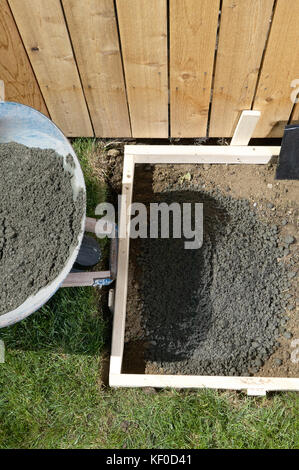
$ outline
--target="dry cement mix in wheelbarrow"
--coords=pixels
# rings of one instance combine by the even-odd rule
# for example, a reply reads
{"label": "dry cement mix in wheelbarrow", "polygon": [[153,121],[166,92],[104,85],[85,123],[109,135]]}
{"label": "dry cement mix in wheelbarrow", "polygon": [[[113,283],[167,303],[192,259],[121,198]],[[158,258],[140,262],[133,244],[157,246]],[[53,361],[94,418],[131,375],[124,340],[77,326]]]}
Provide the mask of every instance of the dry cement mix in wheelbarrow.
{"label": "dry cement mix in wheelbarrow", "polygon": [[[18,307],[30,296],[34,295],[42,288],[46,286],[57,277],[65,265],[70,255],[70,247],[76,245],[80,231],[85,205],[85,196],[82,190],[74,201],[72,185],[72,173],[64,169],[63,158],[51,149],[29,148],[24,145],[13,143],[0,144],[0,173],[1,177],[0,192],[0,282],[1,286],[0,309],[0,316]],[[73,163],[71,156],[67,157],[70,167]]]}

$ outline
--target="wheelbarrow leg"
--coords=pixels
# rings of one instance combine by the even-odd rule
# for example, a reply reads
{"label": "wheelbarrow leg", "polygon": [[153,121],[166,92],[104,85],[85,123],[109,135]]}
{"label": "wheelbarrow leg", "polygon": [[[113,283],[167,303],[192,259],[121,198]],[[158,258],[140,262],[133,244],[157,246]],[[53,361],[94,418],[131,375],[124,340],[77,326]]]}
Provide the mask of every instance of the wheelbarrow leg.
{"label": "wheelbarrow leg", "polygon": [[[104,285],[110,285],[114,281],[116,277],[117,263],[117,237],[111,239],[110,256],[110,268],[108,271],[88,272],[84,272],[76,269],[76,266],[74,266],[74,271],[69,274],[63,282],[61,287],[68,287],[91,286],[97,286],[101,287]],[[96,227],[97,219],[90,218],[86,218],[85,231],[95,233],[96,231]],[[80,251],[78,256],[80,257]]]}

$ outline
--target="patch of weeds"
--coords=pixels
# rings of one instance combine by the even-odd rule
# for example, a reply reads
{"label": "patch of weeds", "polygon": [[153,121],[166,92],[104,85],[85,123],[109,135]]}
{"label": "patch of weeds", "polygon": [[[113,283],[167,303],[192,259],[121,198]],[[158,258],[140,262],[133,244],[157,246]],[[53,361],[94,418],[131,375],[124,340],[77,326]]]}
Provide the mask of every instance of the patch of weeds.
{"label": "patch of weeds", "polygon": [[95,210],[96,206],[102,202],[105,202],[107,198],[107,186],[103,180],[100,181],[95,174],[92,167],[92,162],[95,157],[97,146],[96,140],[88,138],[78,138],[73,140],[72,145],[77,155],[81,165],[85,180],[87,197],[87,217],[95,217]]}

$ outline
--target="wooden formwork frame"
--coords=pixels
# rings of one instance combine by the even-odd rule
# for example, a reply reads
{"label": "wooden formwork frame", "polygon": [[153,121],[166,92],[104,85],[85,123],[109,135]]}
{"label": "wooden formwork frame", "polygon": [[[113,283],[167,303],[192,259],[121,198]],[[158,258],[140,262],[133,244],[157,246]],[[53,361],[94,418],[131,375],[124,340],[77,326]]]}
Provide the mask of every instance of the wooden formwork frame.
{"label": "wooden formwork frame", "polygon": [[[246,390],[248,395],[266,395],[267,391],[279,391],[288,390],[299,391],[299,378],[214,376],[166,375],[138,374],[125,374],[121,373],[124,346],[128,277],[129,255],[130,221],[130,213],[128,209],[132,201],[134,172],[135,164],[199,164],[203,163],[216,164],[267,164],[273,156],[278,156],[280,152],[280,146],[247,146],[248,136],[252,131],[253,125],[248,133],[241,124],[235,136],[235,142],[241,142],[243,145],[217,146],[177,146],[173,145],[153,146],[138,145],[125,147],[121,208],[119,226],[120,239],[119,244],[117,276],[114,300],[114,315],[112,341],[112,348],[110,362],[109,385],[115,387],[156,387],[185,388],[204,388]],[[238,123],[244,119],[243,115]],[[251,113],[250,120],[254,119]]]}

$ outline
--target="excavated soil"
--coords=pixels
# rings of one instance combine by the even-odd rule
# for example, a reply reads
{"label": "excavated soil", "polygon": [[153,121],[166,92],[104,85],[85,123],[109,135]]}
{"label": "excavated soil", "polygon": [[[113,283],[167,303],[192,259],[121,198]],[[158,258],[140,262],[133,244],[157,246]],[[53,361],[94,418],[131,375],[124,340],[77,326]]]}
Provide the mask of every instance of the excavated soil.
{"label": "excavated soil", "polygon": [[[0,172],[1,176],[0,195],[0,282],[1,286],[0,309],[0,316],[16,308],[30,296],[35,294],[57,277],[69,257],[71,246],[76,244],[80,230],[82,217],[85,206],[85,194],[81,192],[74,203],[71,181],[72,175],[64,169],[62,157],[52,150],[44,150],[37,148],[30,148],[16,143],[0,144]],[[67,156],[70,164],[73,157]]]}
{"label": "excavated soil", "polygon": [[276,164],[266,165],[173,165],[161,166],[136,165],[134,202],[204,202],[204,244],[199,250],[184,250],[184,240],[172,239],[131,239],[124,363],[124,372],[217,375],[299,376],[298,283],[298,207],[299,181],[278,181],[274,180]]}

